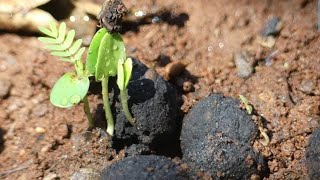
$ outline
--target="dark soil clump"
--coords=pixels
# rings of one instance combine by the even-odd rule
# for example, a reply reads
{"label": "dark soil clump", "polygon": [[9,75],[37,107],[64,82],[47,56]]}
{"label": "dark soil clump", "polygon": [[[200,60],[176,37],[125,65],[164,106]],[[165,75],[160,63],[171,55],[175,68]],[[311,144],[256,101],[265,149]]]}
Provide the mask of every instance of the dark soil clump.
{"label": "dark soil clump", "polygon": [[137,156],[129,157],[103,170],[102,175],[102,179],[105,180],[115,179],[120,180],[125,180],[130,179],[135,180],[170,179],[186,179],[185,174],[179,166],[167,158],[160,156],[151,155],[149,156]]}
{"label": "dark soil clump", "polygon": [[310,137],[310,142],[308,148],[307,146],[306,159],[306,164],[308,171],[310,180],[311,179],[320,179],[320,129],[319,129],[313,133],[311,139]]}
{"label": "dark soil clump", "polygon": [[254,175],[260,175],[266,167],[263,158],[254,151],[251,146],[251,141],[253,141],[256,135],[257,130],[254,123],[244,110],[241,111],[239,102],[230,98],[226,98],[221,95],[215,94],[201,101],[191,109],[190,113],[185,118],[183,124],[181,136],[181,144],[183,156],[183,160],[188,163],[195,174],[198,171],[202,171],[209,174],[215,178],[232,178],[247,179]]}
{"label": "dark soil clump", "polygon": [[144,65],[137,61],[135,61],[133,69],[133,75],[128,87],[128,104],[133,116],[135,119],[136,127],[133,127],[127,120],[121,107],[120,103],[116,103],[116,117],[115,136],[117,140],[115,142],[121,142],[127,145],[131,145],[125,143],[140,143],[153,146],[154,147],[161,143],[163,148],[165,146],[162,143],[168,143],[173,140],[178,140],[178,134],[176,137],[172,137],[174,133],[177,129],[178,107],[177,103],[176,92],[174,88],[170,83],[166,81],[154,71],[149,69]]}

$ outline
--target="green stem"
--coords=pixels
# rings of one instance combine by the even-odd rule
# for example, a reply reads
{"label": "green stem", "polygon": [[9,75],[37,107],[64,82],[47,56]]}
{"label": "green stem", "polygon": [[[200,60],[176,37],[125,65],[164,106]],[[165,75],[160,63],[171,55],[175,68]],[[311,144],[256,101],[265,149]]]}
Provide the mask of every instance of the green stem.
{"label": "green stem", "polygon": [[122,107],[126,117],[130,123],[134,126],[135,126],[134,119],[131,114],[129,110],[128,104],[127,101],[127,94],[125,90],[120,90],[120,94],[121,98]]}
{"label": "green stem", "polygon": [[114,132],[114,122],[111,110],[109,101],[108,86],[108,81],[109,77],[105,77],[102,81],[102,90],[103,100],[105,112],[107,123],[107,133],[109,133],[109,135],[113,136]]}
{"label": "green stem", "polygon": [[87,95],[83,98],[84,108],[84,110],[88,120],[89,124],[89,128],[93,128],[94,126],[94,121],[92,117],[92,114],[91,114],[88,100]]}

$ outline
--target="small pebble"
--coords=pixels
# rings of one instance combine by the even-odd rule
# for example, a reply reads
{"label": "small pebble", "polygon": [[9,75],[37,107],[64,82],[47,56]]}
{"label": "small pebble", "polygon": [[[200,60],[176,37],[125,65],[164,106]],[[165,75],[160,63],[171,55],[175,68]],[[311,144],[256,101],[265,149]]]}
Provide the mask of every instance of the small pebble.
{"label": "small pebble", "polygon": [[42,134],[46,132],[46,130],[44,128],[40,127],[36,127],[35,130],[36,133]]}
{"label": "small pebble", "polygon": [[266,48],[270,48],[274,47],[275,43],[276,43],[276,39],[272,36],[267,36],[269,37],[258,37],[257,41],[261,46]]}
{"label": "small pebble", "polygon": [[178,75],[184,70],[185,66],[182,62],[178,61],[173,61],[175,62],[172,62],[166,65],[165,68],[164,78],[167,80],[168,80]]}
{"label": "small pebble", "polygon": [[54,173],[50,173],[44,177],[43,180],[55,180],[60,179],[57,174]]}
{"label": "small pebble", "polygon": [[189,92],[194,91],[194,87],[192,83],[193,82],[187,81],[183,83],[183,91],[185,92]]}
{"label": "small pebble", "polygon": [[301,82],[300,87],[299,89],[303,92],[307,94],[312,94],[315,87],[315,85],[314,81],[307,79],[305,80],[304,80]]}
{"label": "small pebble", "polygon": [[69,129],[67,125],[66,124],[62,124],[61,126],[60,124],[56,130],[56,134],[58,137],[58,139],[62,139],[70,137],[69,136]]}
{"label": "small pebble", "polygon": [[71,176],[70,180],[99,180],[101,179],[100,172],[94,169],[88,168],[81,168],[80,170],[76,172]]}
{"label": "small pebble", "polygon": [[39,118],[45,116],[48,111],[48,108],[46,104],[40,104],[36,105],[32,110],[33,114],[34,115]]}
{"label": "small pebble", "polygon": [[0,99],[6,98],[9,94],[10,91],[12,87],[12,85],[11,81],[4,79],[0,79]]}
{"label": "small pebble", "polygon": [[15,99],[15,101],[14,99],[12,103],[11,101],[11,103],[7,108],[7,112],[10,113],[19,109],[25,106],[24,102],[20,101],[22,100]]}
{"label": "small pebble", "polygon": [[251,57],[245,52],[241,52],[241,53],[236,54],[234,58],[235,63],[237,70],[238,76],[242,78],[247,78],[253,73],[254,69],[254,59]]}
{"label": "small pebble", "polygon": [[283,23],[282,22],[280,18],[278,17],[274,17],[270,19],[269,19],[267,23],[265,25],[261,33],[262,36],[266,37],[270,36],[274,36],[278,35],[282,28]]}

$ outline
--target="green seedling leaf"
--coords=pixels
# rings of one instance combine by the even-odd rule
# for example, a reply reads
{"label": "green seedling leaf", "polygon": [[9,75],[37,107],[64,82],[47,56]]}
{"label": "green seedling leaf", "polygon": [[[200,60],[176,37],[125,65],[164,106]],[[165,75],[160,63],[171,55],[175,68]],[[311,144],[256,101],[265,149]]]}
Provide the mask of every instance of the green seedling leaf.
{"label": "green seedling leaf", "polygon": [[45,48],[51,51],[51,55],[57,56],[58,57],[63,61],[74,63],[75,63],[76,60],[80,59],[85,50],[85,48],[80,48],[82,43],[81,39],[77,40],[73,43],[75,35],[75,30],[66,31],[66,25],[65,23],[61,23],[61,24],[58,31],[57,28],[54,22],[49,22],[50,26],[50,30],[46,28],[42,27],[39,27],[40,31],[51,37],[39,37],[39,40],[49,45],[45,46]]}
{"label": "green seedling leaf", "polygon": [[51,31],[54,35],[53,37],[56,38],[58,37],[58,31],[56,25],[54,21],[50,21],[49,24]]}
{"label": "green seedling leaf", "polygon": [[118,61],[118,66],[117,79],[117,83],[120,90],[123,91],[125,87],[125,78],[124,69],[123,65],[121,61]]}
{"label": "green seedling leaf", "polygon": [[74,42],[74,43],[69,50],[70,54],[72,54],[72,55],[76,53],[79,49],[81,47],[82,41],[83,40],[79,39],[78,40]]}
{"label": "green seedling leaf", "polygon": [[128,85],[131,78],[133,66],[132,63],[132,59],[130,58],[128,58],[123,65],[124,69],[125,80],[124,84],[124,88],[126,88]]}
{"label": "green seedling leaf", "polygon": [[96,69],[95,74],[96,80],[101,80],[105,77],[110,76],[115,76],[117,73],[118,65],[118,61],[120,61],[124,63],[126,57],[125,50],[125,46],[121,37],[119,33],[116,33],[110,34],[106,32],[101,41],[99,48],[98,57],[96,65]]}
{"label": "green seedling leaf", "polygon": [[83,52],[84,54],[85,48],[86,47],[83,47],[79,49],[79,51],[75,54],[74,59],[77,60],[81,59]]}
{"label": "green seedling leaf", "polygon": [[130,58],[128,58],[123,65],[120,60],[119,62],[118,60],[118,66],[117,79],[117,83],[120,90],[123,91],[128,86],[130,78],[131,78],[132,70],[132,59]]}
{"label": "green seedling leaf", "polygon": [[89,48],[86,61],[86,67],[89,73],[92,75],[95,73],[98,56],[99,48],[101,41],[104,35],[106,34],[107,30],[105,28],[101,28],[94,36],[89,47]]}
{"label": "green seedling leaf", "polygon": [[51,51],[63,51],[67,49],[63,46],[59,45],[49,45],[44,47],[46,48],[44,49],[47,49]]}
{"label": "green seedling leaf", "polygon": [[64,22],[60,24],[58,35],[57,42],[58,43],[60,44],[63,43],[64,39],[65,41],[66,29],[66,25]]}
{"label": "green seedling leaf", "polygon": [[58,107],[64,108],[68,108],[73,106],[77,104],[84,98],[88,91],[90,82],[88,78],[86,77],[79,78],[74,72],[70,72],[65,74],[56,82],[56,83],[53,88],[50,95],[50,100],[52,104]]}
{"label": "green seedling leaf", "polygon": [[40,32],[41,32],[46,35],[51,37],[55,38],[55,34],[48,29],[43,27],[39,27]]}
{"label": "green seedling leaf", "polygon": [[75,30],[70,30],[68,33],[64,42],[63,45],[66,49],[70,47],[73,42],[75,35]]}
{"label": "green seedling leaf", "polygon": [[55,51],[51,52],[51,55],[61,57],[67,57],[71,56],[70,52],[68,51]]}
{"label": "green seedling leaf", "polygon": [[57,40],[55,38],[43,37],[39,37],[38,40],[44,43],[51,44],[57,44]]}

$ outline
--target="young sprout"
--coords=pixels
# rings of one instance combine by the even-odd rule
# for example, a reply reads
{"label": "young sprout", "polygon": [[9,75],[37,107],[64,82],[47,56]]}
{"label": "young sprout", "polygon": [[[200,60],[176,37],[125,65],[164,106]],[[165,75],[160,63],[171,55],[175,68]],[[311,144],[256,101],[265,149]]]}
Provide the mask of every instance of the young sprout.
{"label": "young sprout", "polygon": [[246,110],[250,116],[252,114],[253,108],[252,106],[249,102],[243,95],[239,95],[239,97],[242,102],[245,106]]}
{"label": "young sprout", "polygon": [[[263,127],[262,119],[259,115],[258,120],[258,128],[260,132],[261,136],[262,135],[264,139],[264,141],[260,142],[265,146],[266,146],[270,143],[270,139],[266,132],[265,131]],[[249,115],[251,115],[253,111],[253,107],[250,103],[243,95],[239,95],[239,97],[243,104],[244,104],[247,111]]]}
{"label": "young sprout", "polygon": [[46,49],[50,50],[52,55],[59,57],[63,61],[73,63],[75,70],[64,74],[56,83],[53,88],[50,96],[50,100],[52,104],[58,107],[65,108],[71,107],[78,103],[82,100],[84,103],[84,110],[87,116],[90,128],[94,127],[94,122],[91,114],[87,97],[87,93],[90,85],[89,78],[91,76],[95,76],[96,81],[101,81],[102,85],[102,91],[104,107],[107,121],[107,131],[112,137],[114,133],[114,122],[109,102],[108,81],[110,77],[118,76],[117,81],[120,91],[121,101],[125,115],[130,123],[134,126],[134,119],[131,115],[128,107],[126,89],[130,80],[132,71],[132,61],[130,58],[126,59],[125,46],[119,33],[108,33],[105,28],[100,29],[94,36],[89,48],[85,67],[82,61],[81,57],[85,50],[85,47],[81,48],[82,40],[77,40],[74,42],[75,31],[71,30],[66,33],[66,24],[62,23],[58,29],[52,21],[49,29],[42,27],[38,29],[49,37],[40,37],[39,40],[47,44]]}
{"label": "young sprout", "polygon": [[110,77],[118,76],[117,82],[120,90],[121,96],[121,100],[124,111],[127,118],[130,123],[134,126],[134,121],[130,113],[127,102],[126,88],[129,82],[131,76],[132,68],[132,59],[126,59],[125,46],[121,37],[120,33],[114,33],[110,34],[105,28],[101,28],[95,35],[90,45],[87,57],[86,67],[91,76],[95,76],[96,80],[102,82],[102,92],[105,111],[106,116],[107,120],[107,132],[112,136],[114,132],[114,122],[109,102],[108,81]]}
{"label": "young sprout", "polygon": [[118,61],[118,70],[117,83],[120,90],[120,93],[122,105],[125,115],[129,122],[134,126],[134,119],[131,115],[129,110],[127,100],[127,96],[126,89],[129,83],[130,77],[131,79],[132,69],[132,60],[133,59],[129,58],[124,62]]}
{"label": "young sprout", "polygon": [[90,85],[89,78],[89,73],[85,70],[84,65],[81,59],[83,52],[84,54],[85,48],[83,47],[81,48],[82,41],[81,39],[74,41],[75,31],[71,30],[67,32],[65,23],[61,23],[58,29],[54,22],[50,22],[50,29],[39,27],[39,30],[43,33],[49,37],[39,37],[38,39],[42,42],[46,44],[45,49],[51,50],[51,54],[60,58],[60,60],[74,64],[74,71],[65,73],[55,84],[51,92],[50,97],[50,102],[54,105],[61,108],[68,108],[73,106],[81,102],[81,99],[84,103],[84,109],[88,119],[90,128],[94,127],[94,122],[90,110],[87,97],[87,93]]}

